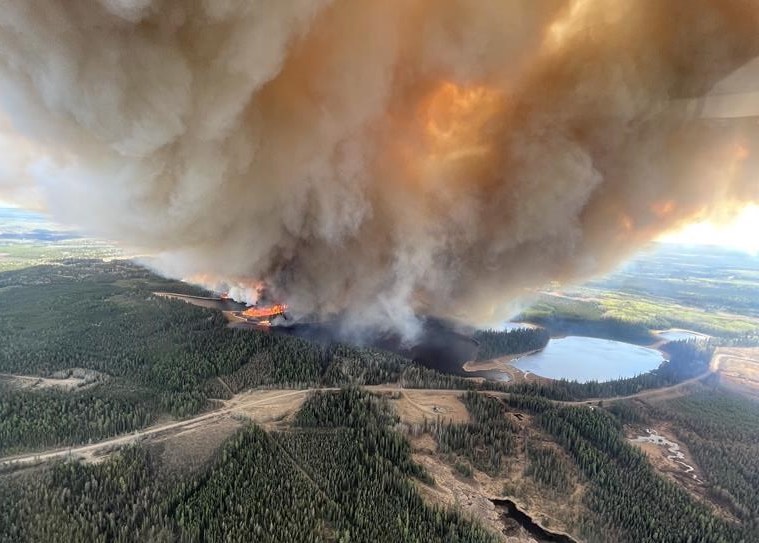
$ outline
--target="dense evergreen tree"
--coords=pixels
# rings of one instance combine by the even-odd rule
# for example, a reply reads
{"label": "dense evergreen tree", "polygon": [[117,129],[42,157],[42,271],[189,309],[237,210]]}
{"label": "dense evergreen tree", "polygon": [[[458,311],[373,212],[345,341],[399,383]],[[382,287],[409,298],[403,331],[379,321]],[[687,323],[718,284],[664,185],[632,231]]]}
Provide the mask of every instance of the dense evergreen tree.
{"label": "dense evergreen tree", "polygon": [[695,543],[728,542],[745,542],[755,540],[757,533],[752,526],[736,524],[714,515],[705,505],[692,499],[683,489],[656,474],[644,454],[625,441],[619,420],[602,409],[590,407],[559,407],[546,401],[514,396],[506,400],[507,404],[522,408],[530,408],[537,414],[536,421],[566,449],[590,484],[585,503],[593,515],[582,527],[583,536],[590,541],[607,541],[611,532],[615,540],[634,542],[656,542],[687,541]]}
{"label": "dense evergreen tree", "polygon": [[376,398],[354,389],[332,394],[318,394],[309,399],[297,417],[298,430],[270,435],[254,425],[247,427],[228,440],[211,466],[185,480],[165,479],[148,450],[130,446],[101,464],[60,463],[34,476],[5,477],[0,486],[0,542],[33,541],[149,541],[366,542],[384,541],[485,543],[495,540],[488,532],[452,511],[430,507],[420,498],[408,476],[426,477],[420,468],[412,462],[407,442],[390,428],[395,419]]}
{"label": "dense evergreen tree", "polygon": [[505,417],[505,407],[501,401],[470,390],[463,398],[473,422],[458,424],[449,422],[435,424],[435,434],[442,453],[452,453],[466,457],[476,468],[494,475],[498,474],[505,466],[505,462],[514,452],[516,441],[515,437],[518,427]]}
{"label": "dense evergreen tree", "polygon": [[506,355],[524,353],[542,349],[548,344],[550,337],[548,331],[542,328],[521,328],[509,331],[483,330],[475,332],[474,338],[478,343],[477,360],[488,360]]}
{"label": "dense evergreen tree", "polygon": [[726,506],[744,522],[753,527],[755,534],[759,534],[759,403],[722,390],[718,389],[671,400],[656,407],[656,416],[672,422],[672,427],[688,448],[707,478],[711,495],[717,502]]}
{"label": "dense evergreen tree", "polygon": [[30,392],[0,389],[0,456],[27,449],[71,445],[104,438],[144,427],[153,422],[155,409],[148,398],[134,398],[110,387],[101,387],[77,393],[48,390]]}

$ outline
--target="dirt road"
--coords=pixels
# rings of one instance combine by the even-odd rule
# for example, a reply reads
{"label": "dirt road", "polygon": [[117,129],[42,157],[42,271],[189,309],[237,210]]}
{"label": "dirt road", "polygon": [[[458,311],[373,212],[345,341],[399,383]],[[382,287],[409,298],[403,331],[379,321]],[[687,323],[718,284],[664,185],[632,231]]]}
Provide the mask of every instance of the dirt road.
{"label": "dirt road", "polygon": [[[132,433],[118,436],[96,443],[57,449],[8,457],[0,459],[0,469],[28,466],[56,459],[75,458],[92,458],[113,448],[133,443],[148,438],[155,438],[192,429],[199,425],[228,416],[244,415],[257,405],[270,405],[277,400],[283,400],[296,396],[305,396],[314,391],[335,391],[339,388],[311,388],[295,390],[268,391],[264,397],[252,396],[250,392],[242,393],[223,403],[223,407],[185,420],[155,425]],[[719,368],[721,357],[734,356],[726,353],[716,355],[709,370],[698,376],[669,387],[647,390],[631,395],[606,398],[596,398],[579,401],[555,401],[558,405],[585,405],[601,401],[605,404],[638,398],[659,397],[675,393],[707,377]],[[403,388],[398,385],[375,385],[365,387],[368,391],[377,393],[413,391],[415,395],[447,396],[462,396],[467,390],[436,389],[413,389]],[[510,393],[491,391],[485,391],[488,395],[505,398]],[[420,406],[425,412],[429,409]]]}
{"label": "dirt road", "polygon": [[11,467],[20,467],[24,465],[31,465],[56,459],[73,458],[91,458],[99,452],[125,445],[150,437],[156,437],[163,433],[171,433],[186,430],[201,423],[228,416],[257,404],[270,403],[272,399],[298,395],[307,395],[312,389],[303,389],[301,390],[289,390],[275,396],[270,395],[264,398],[246,401],[238,396],[229,401],[220,409],[201,414],[193,418],[169,423],[161,424],[128,434],[118,436],[96,443],[9,457],[0,459],[0,469]]}

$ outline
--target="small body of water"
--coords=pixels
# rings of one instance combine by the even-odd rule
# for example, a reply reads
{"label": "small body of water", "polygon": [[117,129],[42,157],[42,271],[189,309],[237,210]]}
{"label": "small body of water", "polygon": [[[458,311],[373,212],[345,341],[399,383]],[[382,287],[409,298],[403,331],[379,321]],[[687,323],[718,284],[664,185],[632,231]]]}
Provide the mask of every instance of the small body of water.
{"label": "small body of water", "polygon": [[564,338],[552,339],[541,352],[525,356],[515,361],[514,366],[525,372],[530,372],[546,378],[575,380],[581,382],[596,381],[600,382],[632,377],[656,369],[664,360],[662,353],[656,350],[618,341],[578,336],[569,336]]}
{"label": "small body of water", "polygon": [[694,480],[701,482],[695,472],[695,468],[684,462],[685,456],[681,450],[679,444],[671,441],[663,436],[659,435],[656,430],[646,429],[647,436],[639,436],[631,441],[634,443],[641,443],[648,442],[659,446],[666,447],[670,454],[666,457],[684,468],[684,473],[691,475]]}
{"label": "small body of water", "polygon": [[705,340],[710,336],[693,331],[680,329],[671,329],[663,331],[657,333],[657,336],[668,341],[674,341]]}
{"label": "small body of water", "polygon": [[492,502],[501,513],[501,518],[504,525],[504,535],[513,535],[515,524],[525,529],[530,535],[533,538],[540,543],[577,543],[573,538],[565,534],[552,532],[535,523],[530,516],[518,508],[514,501],[506,499],[493,499]]}

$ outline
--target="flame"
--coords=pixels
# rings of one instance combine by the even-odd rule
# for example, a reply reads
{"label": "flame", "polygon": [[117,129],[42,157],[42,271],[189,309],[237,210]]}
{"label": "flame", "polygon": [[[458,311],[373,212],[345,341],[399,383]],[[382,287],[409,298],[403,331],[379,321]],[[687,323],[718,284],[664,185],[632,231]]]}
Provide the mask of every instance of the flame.
{"label": "flame", "polygon": [[249,308],[242,312],[242,315],[247,318],[269,320],[275,317],[284,315],[287,310],[287,304],[275,304],[270,306],[254,307]]}

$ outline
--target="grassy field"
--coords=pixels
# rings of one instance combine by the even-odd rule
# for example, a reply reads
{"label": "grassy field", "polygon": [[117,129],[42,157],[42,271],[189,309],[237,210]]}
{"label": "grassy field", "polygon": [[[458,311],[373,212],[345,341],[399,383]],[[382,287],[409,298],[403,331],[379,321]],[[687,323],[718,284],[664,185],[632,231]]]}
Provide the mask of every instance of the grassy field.
{"label": "grassy field", "polygon": [[566,319],[594,321],[602,319],[612,319],[656,330],[672,328],[685,328],[720,337],[759,336],[759,257],[716,248],[700,247],[696,249],[678,246],[660,245],[640,254],[615,272],[580,286],[553,285],[539,296],[535,303],[521,315],[527,320]]}

